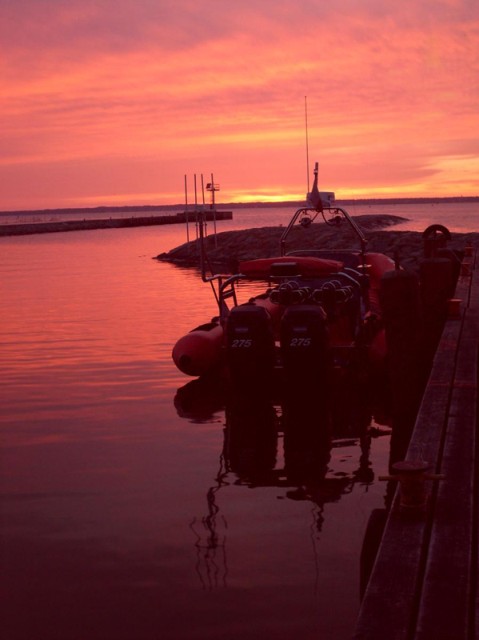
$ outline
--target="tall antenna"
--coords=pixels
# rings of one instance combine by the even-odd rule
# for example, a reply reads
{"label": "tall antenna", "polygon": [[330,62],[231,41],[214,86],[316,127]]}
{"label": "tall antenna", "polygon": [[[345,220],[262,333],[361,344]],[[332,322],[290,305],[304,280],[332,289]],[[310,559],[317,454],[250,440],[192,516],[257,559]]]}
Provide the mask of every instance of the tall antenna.
{"label": "tall antenna", "polygon": [[308,194],[310,190],[309,175],[309,153],[308,130],[308,121],[307,100],[307,96],[305,96],[305,123],[306,145],[306,161],[307,183],[307,192]]}

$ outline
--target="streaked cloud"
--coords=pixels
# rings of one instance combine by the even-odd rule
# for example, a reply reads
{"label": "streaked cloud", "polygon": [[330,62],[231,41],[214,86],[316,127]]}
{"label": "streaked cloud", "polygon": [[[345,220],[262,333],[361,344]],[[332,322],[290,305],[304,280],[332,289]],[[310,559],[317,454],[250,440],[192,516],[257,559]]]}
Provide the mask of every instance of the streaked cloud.
{"label": "streaked cloud", "polygon": [[12,208],[112,203],[181,202],[184,173],[215,173],[222,185],[221,200],[304,196],[305,186],[304,98],[307,94],[310,156],[320,161],[323,188],[334,189],[339,197],[386,195],[476,195],[479,148],[479,6],[475,1],[408,0],[392,7],[381,0],[332,0],[328,3],[214,0],[199,2],[155,0],[4,0],[0,5],[0,74],[2,86],[0,178],[6,187],[0,195],[0,209]]}

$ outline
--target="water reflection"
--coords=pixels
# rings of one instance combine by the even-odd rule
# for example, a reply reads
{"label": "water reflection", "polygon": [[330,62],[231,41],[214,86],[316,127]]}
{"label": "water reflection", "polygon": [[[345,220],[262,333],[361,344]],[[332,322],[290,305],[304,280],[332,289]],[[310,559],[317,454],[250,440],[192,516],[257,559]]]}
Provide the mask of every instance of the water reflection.
{"label": "water reflection", "polygon": [[220,467],[215,480],[215,484],[209,488],[206,495],[207,513],[200,521],[196,518],[190,523],[190,527],[195,537],[196,559],[195,569],[203,588],[210,590],[219,586],[226,587],[227,583],[226,535],[227,523],[225,517],[220,513],[220,509],[216,502],[216,494],[222,486],[228,484],[227,479],[228,471],[225,465],[223,455],[220,455]]}
{"label": "water reflection", "polygon": [[[234,486],[252,489],[277,487],[284,491],[277,499],[309,502],[311,506],[311,537],[315,556],[325,521],[325,505],[337,503],[358,484],[365,493],[374,482],[375,475],[370,456],[372,439],[390,435],[389,425],[377,423],[376,415],[386,422],[384,409],[374,405],[375,399],[366,393],[361,383],[334,385],[329,404],[318,402],[318,393],[299,394],[282,391],[277,398],[271,399],[260,394],[238,394],[221,385],[220,381],[197,379],[177,390],[174,404],[180,416],[198,424],[211,421],[216,413],[223,410],[225,418],[223,444],[219,459],[219,467],[211,487],[206,490],[206,508],[203,518],[193,520],[190,526],[195,538],[196,560],[195,569],[204,590],[228,586],[227,538],[228,524],[219,505],[219,493],[224,488]],[[343,457],[351,456],[353,450],[355,458],[348,460],[348,470],[344,472]]]}

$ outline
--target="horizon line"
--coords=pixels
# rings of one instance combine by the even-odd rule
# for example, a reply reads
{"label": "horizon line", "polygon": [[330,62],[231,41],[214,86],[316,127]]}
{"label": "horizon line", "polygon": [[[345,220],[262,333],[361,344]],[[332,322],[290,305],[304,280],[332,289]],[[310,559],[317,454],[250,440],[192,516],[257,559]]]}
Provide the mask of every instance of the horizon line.
{"label": "horizon line", "polygon": [[[35,209],[7,210],[0,211],[0,215],[10,215],[52,213],[106,212],[120,212],[177,209],[195,211],[191,204],[174,203],[176,204],[126,205],[101,205],[89,207],[62,207]],[[340,198],[335,200],[335,204],[400,204],[454,202],[472,202],[479,201],[479,195],[475,196],[464,196],[420,197],[360,198]],[[224,207],[240,208],[253,207],[260,207],[271,208],[285,206],[304,206],[304,200],[287,200],[276,202],[265,201],[243,202],[233,202],[215,203],[215,210]],[[206,204],[196,208],[204,210],[212,209]]]}

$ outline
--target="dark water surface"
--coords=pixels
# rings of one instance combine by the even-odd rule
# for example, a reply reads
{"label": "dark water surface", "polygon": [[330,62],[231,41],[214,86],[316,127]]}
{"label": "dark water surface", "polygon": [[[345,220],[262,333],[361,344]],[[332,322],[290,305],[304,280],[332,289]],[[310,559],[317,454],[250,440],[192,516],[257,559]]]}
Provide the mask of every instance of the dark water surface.
{"label": "dark water surface", "polygon": [[[2,636],[6,640],[148,640],[291,638],[341,640],[351,636],[359,606],[360,551],[371,512],[384,506],[385,485],[375,479],[388,471],[389,437],[358,437],[367,420],[345,395],[349,415],[335,435],[332,448],[286,441],[278,427],[283,419],[281,406],[229,405],[213,390],[185,384],[190,381],[175,369],[169,354],[177,338],[216,313],[213,296],[195,273],[150,259],[184,241],[184,229],[170,227],[91,231],[1,239],[2,296],[1,434],[1,548],[3,569]],[[266,426],[261,441],[237,441],[235,428],[256,423]],[[258,219],[253,212],[243,225]]]}

